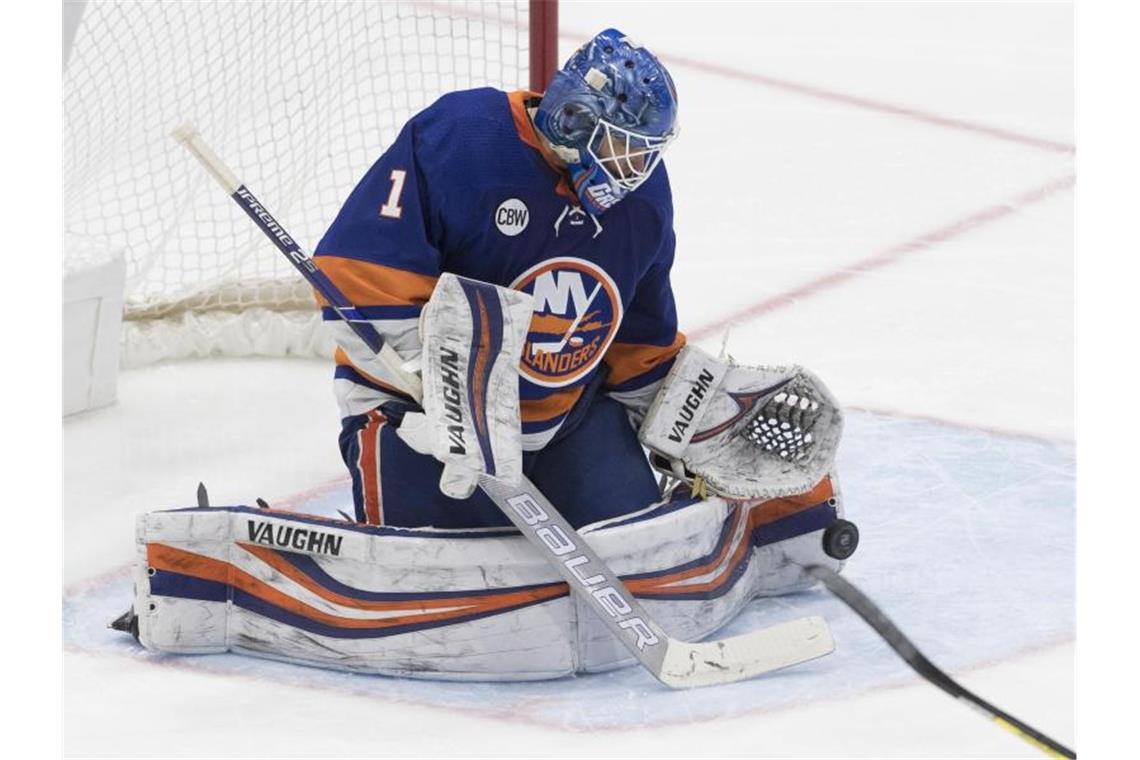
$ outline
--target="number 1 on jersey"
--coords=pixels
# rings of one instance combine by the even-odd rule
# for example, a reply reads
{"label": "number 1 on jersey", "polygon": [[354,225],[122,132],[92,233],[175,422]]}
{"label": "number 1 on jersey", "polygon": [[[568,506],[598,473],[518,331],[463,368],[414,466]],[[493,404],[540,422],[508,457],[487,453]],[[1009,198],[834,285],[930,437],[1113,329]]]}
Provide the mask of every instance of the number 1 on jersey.
{"label": "number 1 on jersey", "polygon": [[399,204],[400,199],[406,178],[406,170],[395,169],[390,172],[390,179],[392,183],[390,193],[386,201],[380,208],[379,214],[383,217],[398,219],[402,216],[402,208]]}

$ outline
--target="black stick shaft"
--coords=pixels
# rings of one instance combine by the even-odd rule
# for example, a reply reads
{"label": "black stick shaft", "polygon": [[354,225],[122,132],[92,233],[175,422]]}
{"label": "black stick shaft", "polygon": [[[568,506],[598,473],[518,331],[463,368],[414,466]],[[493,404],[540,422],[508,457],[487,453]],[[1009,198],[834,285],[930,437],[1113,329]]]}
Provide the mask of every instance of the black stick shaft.
{"label": "black stick shaft", "polygon": [[952,696],[966,703],[1000,725],[1052,757],[1076,758],[1075,752],[967,690],[929,660],[893,622],[863,592],[830,568],[814,565],[806,569],[866,622],[919,675]]}
{"label": "black stick shaft", "polygon": [[379,354],[384,346],[384,338],[370,323],[360,320],[358,314],[353,306],[263,205],[243,183],[230,196],[238,205],[286,257],[313,288],[319,292],[342,319],[373,352]]}

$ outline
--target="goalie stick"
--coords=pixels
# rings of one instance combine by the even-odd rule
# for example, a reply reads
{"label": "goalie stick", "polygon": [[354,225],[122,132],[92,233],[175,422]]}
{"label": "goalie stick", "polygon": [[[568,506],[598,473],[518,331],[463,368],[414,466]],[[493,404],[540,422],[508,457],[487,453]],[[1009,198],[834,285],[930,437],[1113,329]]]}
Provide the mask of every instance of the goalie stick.
{"label": "goalie stick", "polygon": [[925,679],[947,693],[965,703],[1051,757],[1062,758],[1076,758],[1075,752],[967,690],[929,660],[867,596],[850,582],[831,569],[816,564],[805,568],[809,574],[821,581],[835,595],[858,615],[914,670]]}
{"label": "goalie stick", "polygon": [[[516,487],[484,474],[478,484],[510,520],[645,668],[664,684],[673,688],[690,688],[738,681],[829,654],[835,646],[826,622],[818,616],[800,618],[736,637],[704,642],[687,642],[669,637],[649,615],[616,574],[604,563],[568,522],[526,477]],[[231,197],[366,344],[404,384],[403,390],[419,403],[423,394],[420,378],[404,369],[399,355],[365,319],[277,221],[212,150],[190,124],[175,129],[172,136],[200,161]]]}

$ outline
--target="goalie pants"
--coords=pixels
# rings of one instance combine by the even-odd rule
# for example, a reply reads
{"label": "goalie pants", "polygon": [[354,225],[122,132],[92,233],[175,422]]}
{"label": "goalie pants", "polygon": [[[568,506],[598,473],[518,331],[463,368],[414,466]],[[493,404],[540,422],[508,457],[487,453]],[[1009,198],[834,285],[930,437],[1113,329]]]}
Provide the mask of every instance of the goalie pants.
{"label": "goalie pants", "polygon": [[[560,431],[559,437],[538,452],[523,452],[524,472],[575,527],[636,511],[659,499],[656,480],[622,404],[599,393],[588,400],[589,406],[578,416],[572,429]],[[388,404],[369,413],[343,419],[340,441],[341,454],[352,477],[356,520],[366,523],[408,527],[464,528],[510,526],[509,521],[486,495],[478,490],[468,499],[458,501],[442,495],[438,486],[443,466],[434,458],[413,451],[395,433],[404,410],[398,404]]]}

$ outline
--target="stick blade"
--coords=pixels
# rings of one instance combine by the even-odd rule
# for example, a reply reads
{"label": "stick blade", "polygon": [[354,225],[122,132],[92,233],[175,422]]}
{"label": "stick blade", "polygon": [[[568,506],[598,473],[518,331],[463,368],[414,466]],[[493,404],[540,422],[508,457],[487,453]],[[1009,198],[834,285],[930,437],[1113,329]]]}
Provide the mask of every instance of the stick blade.
{"label": "stick blade", "polygon": [[717,641],[694,643],[672,641],[667,649],[658,678],[667,685],[677,689],[709,686],[744,680],[830,654],[834,649],[834,641],[826,621],[817,615],[793,620],[750,633]]}

